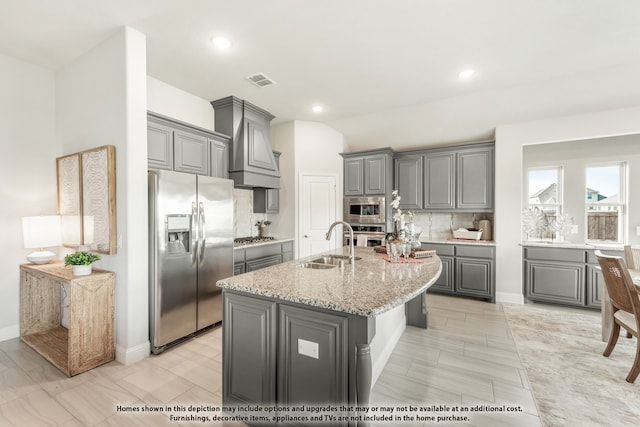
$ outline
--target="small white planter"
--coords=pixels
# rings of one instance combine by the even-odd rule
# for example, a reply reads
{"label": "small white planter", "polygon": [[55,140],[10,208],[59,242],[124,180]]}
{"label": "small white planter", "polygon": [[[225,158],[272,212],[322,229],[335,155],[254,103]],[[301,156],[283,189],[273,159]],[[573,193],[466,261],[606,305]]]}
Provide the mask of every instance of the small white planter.
{"label": "small white planter", "polygon": [[92,271],[92,265],[73,265],[72,267],[73,275],[76,276],[81,276],[90,275]]}

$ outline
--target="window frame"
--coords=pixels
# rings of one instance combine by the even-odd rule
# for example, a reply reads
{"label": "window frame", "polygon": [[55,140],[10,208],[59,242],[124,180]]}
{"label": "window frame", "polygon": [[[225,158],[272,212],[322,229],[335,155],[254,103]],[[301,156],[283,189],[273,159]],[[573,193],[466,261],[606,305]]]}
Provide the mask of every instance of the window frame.
{"label": "window frame", "polygon": [[[627,193],[628,185],[628,161],[608,161],[586,164],[584,170],[584,209],[585,233],[584,238],[586,243],[595,244],[626,244],[626,235],[628,216],[628,197]],[[619,202],[615,203],[589,203],[587,200],[587,172],[589,168],[609,167],[608,166],[619,166],[619,181],[618,196]],[[618,214],[617,240],[589,239],[589,217],[590,207],[595,207],[599,208],[608,207],[616,207]]]}

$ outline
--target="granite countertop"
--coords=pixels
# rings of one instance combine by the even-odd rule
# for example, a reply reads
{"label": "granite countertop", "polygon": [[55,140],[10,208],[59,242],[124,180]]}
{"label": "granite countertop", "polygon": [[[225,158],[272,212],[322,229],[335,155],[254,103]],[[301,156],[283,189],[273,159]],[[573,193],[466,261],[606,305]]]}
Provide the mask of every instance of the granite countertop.
{"label": "granite countertop", "polygon": [[528,241],[530,242],[522,242],[520,245],[524,247],[535,247],[558,248],[575,249],[598,250],[614,250],[623,251],[624,249],[623,245],[619,244],[591,244],[583,243],[561,242]]}
{"label": "granite countertop", "polygon": [[[348,263],[344,268],[318,269],[303,268],[296,266],[302,262],[317,258],[320,254],[288,262],[263,269],[219,280],[216,284],[222,288],[254,294],[367,317],[375,316],[407,302],[426,290],[439,277],[442,267],[440,259],[436,256],[421,259],[419,263],[389,263],[369,247],[355,247],[355,255],[363,259],[355,261],[354,272]],[[348,247],[343,247],[323,254],[348,254]]]}
{"label": "granite countertop", "polygon": [[488,246],[496,246],[496,241],[476,240],[455,239],[451,239],[443,240],[421,240],[421,243],[425,245],[432,244],[444,244],[465,245]]}
{"label": "granite countertop", "polygon": [[272,244],[277,244],[290,241],[294,241],[295,239],[294,238],[274,237],[274,239],[272,240],[254,243],[248,243],[234,244],[234,249],[247,249],[245,248],[260,246]]}

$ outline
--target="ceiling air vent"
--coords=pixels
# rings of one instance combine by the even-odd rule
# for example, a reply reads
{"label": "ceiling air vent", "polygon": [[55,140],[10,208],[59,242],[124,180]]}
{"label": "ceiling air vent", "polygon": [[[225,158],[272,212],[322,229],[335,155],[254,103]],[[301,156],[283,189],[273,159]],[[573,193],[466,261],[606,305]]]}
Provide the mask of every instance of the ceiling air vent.
{"label": "ceiling air vent", "polygon": [[267,76],[263,73],[257,73],[246,77],[246,79],[256,86],[261,87],[263,87],[275,84],[276,82]]}

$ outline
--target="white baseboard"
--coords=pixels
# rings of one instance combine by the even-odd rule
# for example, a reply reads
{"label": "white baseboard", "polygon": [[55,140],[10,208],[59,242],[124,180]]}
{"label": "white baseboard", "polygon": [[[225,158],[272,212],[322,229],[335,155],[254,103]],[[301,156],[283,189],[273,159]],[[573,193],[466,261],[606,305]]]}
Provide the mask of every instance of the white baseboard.
{"label": "white baseboard", "polygon": [[19,337],[20,333],[19,324],[9,326],[1,328],[0,329],[0,342]]}
{"label": "white baseboard", "polygon": [[524,304],[524,298],[523,294],[519,293],[496,292],[496,302],[503,303]]}
{"label": "white baseboard", "polygon": [[125,348],[116,344],[116,360],[121,363],[125,365],[129,365],[144,359],[150,355],[150,340],[131,348]]}

